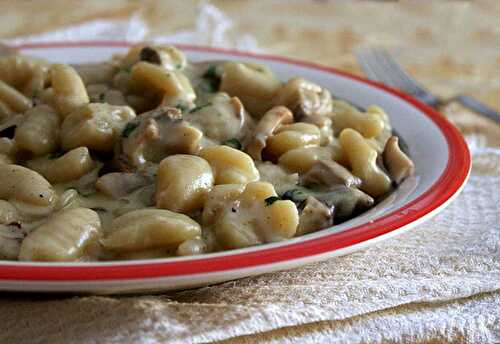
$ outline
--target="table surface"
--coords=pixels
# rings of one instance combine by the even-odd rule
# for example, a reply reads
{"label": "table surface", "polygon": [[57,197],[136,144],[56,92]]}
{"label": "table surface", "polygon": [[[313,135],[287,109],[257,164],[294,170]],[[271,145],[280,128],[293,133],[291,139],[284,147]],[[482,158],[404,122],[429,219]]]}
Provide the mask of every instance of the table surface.
{"label": "table surface", "polygon": [[[500,28],[497,21],[500,16],[500,1],[449,1],[429,3],[369,2],[288,1],[215,0],[210,1],[235,22],[230,34],[237,38],[244,33],[253,35],[256,39],[258,46],[267,52],[313,61],[361,74],[352,54],[354,49],[365,46],[378,45],[388,48],[415,77],[436,94],[446,97],[460,93],[470,94],[500,110]],[[126,18],[139,14],[148,25],[150,36],[163,35],[192,28],[195,24],[198,0],[170,1],[88,0],[83,7],[80,1],[52,0],[48,6],[46,1],[0,1],[0,38],[9,38],[48,31],[69,25],[99,18]],[[471,113],[454,111],[455,103],[442,111],[467,134],[479,131],[486,135],[488,146],[500,147],[500,126]],[[303,331],[315,331],[315,324],[304,326]]]}

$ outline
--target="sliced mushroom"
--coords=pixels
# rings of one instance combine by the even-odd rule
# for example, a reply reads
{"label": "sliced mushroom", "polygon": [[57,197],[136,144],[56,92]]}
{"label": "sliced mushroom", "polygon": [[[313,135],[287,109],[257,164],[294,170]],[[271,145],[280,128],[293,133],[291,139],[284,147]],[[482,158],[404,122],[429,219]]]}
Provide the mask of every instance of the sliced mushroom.
{"label": "sliced mushroom", "polygon": [[258,123],[254,131],[254,135],[250,139],[248,144],[246,147],[246,152],[255,160],[262,160],[262,152],[266,145],[267,140],[280,125],[285,124],[293,123],[293,115],[289,109],[283,106],[276,106],[267,111]]}
{"label": "sliced mushroom", "polygon": [[193,109],[184,114],[183,118],[194,126],[200,129],[206,137],[221,143],[234,138],[240,139],[249,131],[254,128],[254,123],[252,119],[245,110],[240,100],[236,97],[231,97],[224,93],[220,92],[211,98],[206,104]]}
{"label": "sliced mushroom", "polygon": [[296,235],[301,235],[319,230],[333,225],[333,221],[334,207],[329,207],[312,196],[308,196],[305,202],[304,207],[300,213],[299,218],[299,223]]}
{"label": "sliced mushroom", "polygon": [[333,206],[335,210],[334,216],[335,222],[340,222],[352,217],[370,208],[374,205],[374,199],[370,196],[359,190],[353,187],[347,187],[344,185],[336,185],[332,187],[317,189],[311,189],[298,186],[286,192],[282,195],[282,198],[291,200],[296,203],[298,207],[302,207],[308,196],[312,196],[329,207]]}
{"label": "sliced mushroom", "polygon": [[409,157],[401,150],[398,144],[398,136],[391,136],[387,142],[384,149],[383,156],[383,160],[384,164],[388,171],[392,179],[398,184],[399,184],[406,178],[414,173],[415,168],[413,163]]}
{"label": "sliced mushroom", "polygon": [[343,185],[338,185],[321,194],[317,195],[318,200],[322,201],[326,204],[332,204],[335,208],[335,220],[342,221],[352,217],[370,208],[374,205],[374,199],[367,194],[353,187],[347,187]]}
{"label": "sliced mushroom", "polygon": [[320,184],[328,186],[334,186],[332,185],[342,184],[348,187],[359,187],[362,183],[361,179],[355,176],[351,173],[343,166],[332,160],[321,160],[316,162],[311,169],[300,177],[300,181],[302,185]]}
{"label": "sliced mushroom", "polygon": [[141,174],[135,173],[125,173],[115,172],[113,173],[109,173],[102,176],[98,179],[95,185],[96,189],[102,193],[115,199],[118,199],[123,197],[142,187],[143,187],[153,182],[150,178]]}
{"label": "sliced mushroom", "polygon": [[190,125],[181,118],[181,113],[178,109],[169,107],[162,107],[143,114],[132,121],[126,126],[122,134],[121,148],[123,155],[118,159],[126,162],[131,166],[136,168],[146,163],[146,161],[159,162],[165,157],[172,154],[193,154],[198,151],[200,141],[203,135],[201,131]]}
{"label": "sliced mushroom", "polygon": [[166,69],[171,71],[178,70],[182,70],[186,66],[187,62],[185,57],[183,53],[175,47],[168,45],[161,46],[156,45],[154,46],[149,46],[142,48],[139,54],[141,60],[160,65]]}
{"label": "sliced mushroom", "polygon": [[332,98],[330,92],[326,89],[312,82],[305,79],[296,77],[291,79],[281,87],[276,96],[275,105],[284,105],[291,109],[295,116],[296,120],[303,120],[304,117],[315,116],[323,116],[329,114],[332,110]]}

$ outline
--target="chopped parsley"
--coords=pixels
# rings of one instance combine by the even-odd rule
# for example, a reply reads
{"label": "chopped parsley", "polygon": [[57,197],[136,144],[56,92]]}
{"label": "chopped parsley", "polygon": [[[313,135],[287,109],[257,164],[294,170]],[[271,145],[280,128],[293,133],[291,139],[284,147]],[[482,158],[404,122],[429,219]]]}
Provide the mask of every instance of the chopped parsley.
{"label": "chopped parsley", "polygon": [[99,98],[99,102],[104,103],[105,101],[105,93],[100,93],[98,97]]}
{"label": "chopped parsley", "polygon": [[200,86],[204,91],[213,93],[219,90],[220,82],[221,82],[220,77],[217,75],[216,66],[211,64],[202,76],[203,82]]}
{"label": "chopped parsley", "polygon": [[174,67],[176,67],[174,68],[178,70],[182,68],[182,64],[178,63],[177,64],[176,63]]}
{"label": "chopped parsley", "polygon": [[207,103],[203,105],[198,106],[190,110],[189,113],[197,112],[198,111],[204,108],[212,105],[212,103],[208,102],[210,103]]}
{"label": "chopped parsley", "polygon": [[176,108],[182,112],[184,112],[188,110],[188,106],[184,104],[178,104],[174,107]]}
{"label": "chopped parsley", "polygon": [[223,142],[222,144],[236,149],[241,150],[242,149],[242,145],[240,141],[239,140],[235,138],[231,138]]}
{"label": "chopped parsley", "polygon": [[202,78],[218,78],[217,74],[216,73],[216,66],[214,65],[210,65],[203,75],[202,74]]}
{"label": "chopped parsley", "polygon": [[280,197],[276,196],[272,196],[265,199],[266,206],[270,206],[271,205],[275,202],[281,199]]}
{"label": "chopped parsley", "polygon": [[48,157],[48,159],[53,160],[58,158],[64,155],[66,153],[62,151],[58,151],[51,153]]}
{"label": "chopped parsley", "polygon": [[139,126],[139,123],[136,123],[131,122],[127,123],[122,132],[122,135],[120,135],[124,138],[127,138],[132,132],[133,131]]}

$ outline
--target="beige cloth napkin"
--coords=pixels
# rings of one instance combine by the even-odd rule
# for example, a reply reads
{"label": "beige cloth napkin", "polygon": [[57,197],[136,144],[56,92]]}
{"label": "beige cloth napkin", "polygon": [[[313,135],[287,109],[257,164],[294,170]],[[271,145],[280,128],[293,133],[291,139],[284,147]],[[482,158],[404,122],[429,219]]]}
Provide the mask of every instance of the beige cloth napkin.
{"label": "beige cloth napkin", "polygon": [[[444,110],[465,134],[473,154],[473,172],[462,194],[444,211],[433,219],[408,233],[361,252],[292,270],[243,279],[203,288],[152,296],[122,296],[116,297],[33,295],[4,295],[0,301],[0,343],[201,343],[222,340],[228,343],[397,343],[494,343],[500,340],[500,170],[499,127],[452,104]],[[251,36],[235,41],[227,34],[232,24],[217,8],[205,3],[201,8],[196,29],[158,38],[180,42],[210,44],[256,50],[257,46]],[[140,17],[127,22],[98,21],[51,33],[19,39],[15,41],[108,38],[141,40],[148,32]],[[123,32],[134,33],[124,37]]]}

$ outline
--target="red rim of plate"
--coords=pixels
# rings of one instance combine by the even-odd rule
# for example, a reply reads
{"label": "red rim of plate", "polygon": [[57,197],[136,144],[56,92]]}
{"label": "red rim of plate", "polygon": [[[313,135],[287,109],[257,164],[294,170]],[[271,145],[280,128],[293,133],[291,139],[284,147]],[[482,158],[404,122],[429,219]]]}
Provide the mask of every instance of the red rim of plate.
{"label": "red rim of plate", "polygon": [[[447,166],[436,182],[418,198],[398,209],[372,222],[367,223],[339,232],[306,241],[278,247],[263,248],[252,252],[237,252],[222,256],[202,256],[198,259],[150,262],[144,263],[138,262],[132,263],[126,262],[109,265],[100,265],[83,262],[81,266],[60,264],[44,265],[29,263],[20,264],[3,262],[0,266],[0,281],[116,281],[192,275],[254,267],[293,260],[318,255],[348,247],[388,234],[409,224],[429,214],[443,205],[463,186],[469,174],[471,162],[468,148],[460,132],[437,111],[404,93],[381,84],[329,67],[307,62],[276,56],[243,52],[233,50],[187,45],[177,45],[182,49],[190,51],[223,53],[235,56],[261,58],[311,68],[363,82],[398,97],[423,112],[440,130],[446,139],[449,152]],[[86,41],[82,42],[65,42],[26,44],[16,46],[16,48],[24,49],[68,47],[127,47],[133,43],[120,41]]]}

